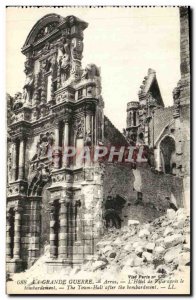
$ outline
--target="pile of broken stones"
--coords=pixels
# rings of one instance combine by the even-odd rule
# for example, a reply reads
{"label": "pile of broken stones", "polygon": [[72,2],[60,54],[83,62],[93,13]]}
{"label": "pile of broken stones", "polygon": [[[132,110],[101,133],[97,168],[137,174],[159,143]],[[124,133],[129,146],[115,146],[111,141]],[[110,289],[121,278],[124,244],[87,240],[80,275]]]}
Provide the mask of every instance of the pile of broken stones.
{"label": "pile of broken stones", "polygon": [[[110,229],[96,245],[96,253],[90,260],[86,260],[81,266],[71,267],[64,268],[61,272],[50,274],[50,278],[90,278],[95,278],[98,280],[115,280],[119,277],[127,277],[127,274],[132,275],[153,275],[172,276],[181,272],[189,271],[190,265],[190,217],[186,213],[184,209],[180,208],[176,212],[171,209],[167,209],[167,214],[156,219],[152,222],[147,224],[142,224],[137,220],[128,220],[128,226],[118,229]],[[44,255],[28,270],[22,273],[14,274],[13,280],[26,279],[32,281],[32,278],[45,279],[48,275],[45,261],[49,259],[49,248],[47,248]]]}
{"label": "pile of broken stones", "polygon": [[112,230],[106,234],[97,245],[97,252],[92,261],[87,263],[82,266],[82,270],[87,270],[95,272],[99,270],[104,274],[104,272],[113,274],[115,279],[116,274],[122,273],[137,274],[152,274],[159,273],[165,275],[170,275],[176,272],[188,270],[190,267],[190,217],[186,213],[184,209],[180,208],[176,212],[172,209],[167,209],[167,214],[156,219],[152,223],[144,224],[140,224],[138,220],[128,220],[128,226],[118,230]]}

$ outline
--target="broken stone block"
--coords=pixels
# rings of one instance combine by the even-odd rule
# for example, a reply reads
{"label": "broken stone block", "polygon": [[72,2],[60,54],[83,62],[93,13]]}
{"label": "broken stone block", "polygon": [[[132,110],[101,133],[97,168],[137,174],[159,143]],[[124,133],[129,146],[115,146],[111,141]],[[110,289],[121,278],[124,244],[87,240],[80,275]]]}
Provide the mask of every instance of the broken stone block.
{"label": "broken stone block", "polygon": [[107,264],[106,261],[100,260],[95,262],[94,262],[92,266],[93,271],[95,271],[99,269],[104,269],[105,268]]}
{"label": "broken stone block", "polygon": [[147,238],[150,234],[150,232],[148,230],[144,229],[140,230],[140,231],[138,235],[140,238]]}
{"label": "broken stone block", "polygon": [[140,224],[141,223],[137,220],[128,220],[128,226],[132,226],[132,225],[136,226]]}
{"label": "broken stone block", "polygon": [[177,221],[173,223],[173,227],[176,229],[179,229],[177,228],[182,229],[184,226],[184,220],[177,220]]}
{"label": "broken stone block", "polygon": [[178,265],[181,265],[186,266],[190,265],[190,252],[182,252],[184,253],[180,253],[178,257],[175,258],[176,261],[177,259]]}
{"label": "broken stone block", "polygon": [[157,246],[156,248],[155,246],[154,253],[157,254],[159,256],[163,254],[165,252],[165,248],[161,246]]}
{"label": "broken stone block", "polygon": [[167,209],[167,218],[170,220],[174,220],[176,216],[176,214],[175,210],[171,209]]}
{"label": "broken stone block", "polygon": [[164,254],[164,259],[166,263],[170,263],[174,261],[174,260],[179,254],[182,248],[183,247],[179,245],[176,247],[172,248],[166,252],[165,256]]}
{"label": "broken stone block", "polygon": [[124,250],[128,252],[131,252],[133,248],[132,245],[133,244],[127,244],[124,246]]}
{"label": "broken stone block", "polygon": [[119,237],[117,237],[113,243],[115,245],[122,245],[122,239]]}
{"label": "broken stone block", "polygon": [[184,242],[184,239],[182,235],[180,234],[173,234],[175,235],[167,236],[165,237],[164,242],[166,248],[169,248],[175,246]]}
{"label": "broken stone block", "polygon": [[141,256],[144,250],[144,247],[142,246],[138,246],[135,250],[135,252],[137,256]]}
{"label": "broken stone block", "polygon": [[145,247],[148,252],[153,252],[153,251],[155,247],[155,243],[148,243]]}
{"label": "broken stone block", "polygon": [[166,227],[165,232],[164,230],[163,236],[165,237],[174,233],[174,232],[173,228],[169,227]]}
{"label": "broken stone block", "polygon": [[134,266],[137,267],[142,265],[143,263],[143,258],[139,258],[141,257],[136,256],[134,260]]}
{"label": "broken stone block", "polygon": [[135,258],[131,257],[129,258],[124,262],[123,263],[124,266],[133,267],[134,265],[134,259]]}
{"label": "broken stone block", "polygon": [[102,251],[104,254],[108,252],[113,250],[113,248],[112,247],[108,245],[109,246],[104,247],[102,250]]}
{"label": "broken stone block", "polygon": [[143,258],[141,258],[135,255],[130,256],[126,261],[125,259],[123,262],[123,266],[132,267],[137,267],[142,265],[143,263]]}
{"label": "broken stone block", "polygon": [[177,212],[176,211],[177,218],[181,218],[184,217],[184,219],[187,215],[188,217],[188,214],[184,208],[179,208]]}
{"label": "broken stone block", "polygon": [[156,272],[159,273],[164,274],[168,274],[169,272],[168,268],[164,265],[160,265],[156,268]]}
{"label": "broken stone block", "polygon": [[102,248],[106,246],[106,245],[110,245],[111,243],[111,241],[101,241],[96,244],[98,248]]}
{"label": "broken stone block", "polygon": [[145,224],[143,229],[148,230],[150,233],[152,230],[152,228],[150,224],[148,223]]}
{"label": "broken stone block", "polygon": [[162,237],[156,240],[156,245],[159,246],[163,246],[164,244],[164,238]]}
{"label": "broken stone block", "polygon": [[144,261],[151,262],[153,261],[153,255],[151,253],[147,252],[143,252],[142,256],[144,259]]}

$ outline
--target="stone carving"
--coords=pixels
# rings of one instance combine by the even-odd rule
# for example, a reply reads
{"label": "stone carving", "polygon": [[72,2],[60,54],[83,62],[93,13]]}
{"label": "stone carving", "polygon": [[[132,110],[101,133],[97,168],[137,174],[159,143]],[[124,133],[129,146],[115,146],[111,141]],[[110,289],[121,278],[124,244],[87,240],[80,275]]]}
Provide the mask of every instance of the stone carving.
{"label": "stone carving", "polygon": [[22,98],[22,94],[21,92],[17,92],[14,97],[14,99],[13,110],[17,110],[21,108],[22,106],[23,108],[24,103],[24,99]]}
{"label": "stone carving", "polygon": [[23,89],[23,97],[26,103],[29,104],[30,104],[30,102],[32,94],[33,88],[33,83],[34,81],[33,74],[31,73],[27,75]]}
{"label": "stone carving", "polygon": [[51,63],[50,59],[45,59],[42,61],[41,68],[42,66],[42,71],[47,72],[49,72],[51,68]]}
{"label": "stone carving", "polygon": [[63,83],[68,79],[70,71],[70,43],[67,39],[63,37],[59,46],[58,53],[57,61],[58,61],[60,71],[61,83]]}
{"label": "stone carving", "polygon": [[40,138],[38,143],[37,144],[37,158],[39,158],[47,155],[49,150],[49,146],[50,148],[54,143],[54,133],[52,132],[48,132],[44,134],[40,134]]}
{"label": "stone carving", "polygon": [[51,165],[49,164],[44,163],[40,163],[38,167],[37,166],[37,170],[39,174],[42,178],[42,180],[47,181],[48,181],[49,177],[50,179],[51,173]]}
{"label": "stone carving", "polygon": [[79,38],[74,38],[73,40],[72,38],[71,51],[72,57],[73,59],[77,59],[81,60],[82,58],[83,47],[83,43],[82,40],[78,39]]}
{"label": "stone carving", "polygon": [[33,70],[33,59],[31,57],[27,57],[27,58],[24,64],[25,66],[24,72],[26,75],[32,72]]}
{"label": "stone carving", "polygon": [[48,113],[48,107],[44,104],[42,104],[40,110],[40,116],[41,118],[47,115]]}
{"label": "stone carving", "polygon": [[74,125],[74,130],[76,133],[76,137],[79,138],[83,138],[84,134],[84,119],[77,119]]}
{"label": "stone carving", "polygon": [[100,73],[98,67],[94,64],[88,64],[83,72],[82,77],[82,79],[94,79],[95,77],[99,77],[100,75]]}
{"label": "stone carving", "polygon": [[37,41],[41,39],[50,33],[55,29],[56,29],[59,23],[57,22],[52,22],[48,24],[44,27],[40,29],[35,39],[35,41]]}

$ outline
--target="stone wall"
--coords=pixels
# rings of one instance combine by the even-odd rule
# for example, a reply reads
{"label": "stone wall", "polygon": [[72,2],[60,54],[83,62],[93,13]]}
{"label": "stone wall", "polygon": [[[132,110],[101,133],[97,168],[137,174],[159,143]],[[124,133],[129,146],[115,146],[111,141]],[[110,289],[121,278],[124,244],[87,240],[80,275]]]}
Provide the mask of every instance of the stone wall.
{"label": "stone wall", "polygon": [[[126,200],[126,202],[120,216],[122,221],[122,226],[127,224],[127,220],[136,218],[140,220],[140,222],[146,222],[151,221],[155,218],[165,213],[166,209],[170,207],[170,202],[172,202],[178,207],[182,207],[183,189],[183,182],[181,178],[168,174],[157,174],[153,173],[148,164],[138,167],[136,173],[129,164],[124,165],[116,164],[106,164],[105,168],[104,185],[103,187],[104,191],[104,201],[110,196],[114,198],[119,195]],[[142,200],[138,200],[138,191],[142,196]]]}
{"label": "stone wall", "polygon": [[190,173],[190,32],[189,23],[190,13],[190,9],[185,7],[180,7],[180,47],[181,63],[180,67],[181,73],[181,84],[180,97],[181,111],[180,118],[182,126],[182,135],[183,133],[182,142],[183,159],[184,171],[184,175],[189,177]]}
{"label": "stone wall", "polygon": [[180,96],[181,100],[181,104],[190,104],[190,30],[189,26],[190,14],[190,9],[186,7],[180,7],[180,54],[181,62],[180,66],[181,74],[181,82],[183,85],[183,89]]}

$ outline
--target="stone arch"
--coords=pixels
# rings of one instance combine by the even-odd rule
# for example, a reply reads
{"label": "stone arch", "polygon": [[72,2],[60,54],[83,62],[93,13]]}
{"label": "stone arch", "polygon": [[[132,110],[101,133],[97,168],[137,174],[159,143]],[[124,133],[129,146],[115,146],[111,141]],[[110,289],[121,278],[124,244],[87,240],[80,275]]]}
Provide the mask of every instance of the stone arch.
{"label": "stone arch", "polygon": [[[28,252],[29,250],[28,261],[28,266],[30,267],[36,261],[43,249],[44,244],[43,237],[43,225],[46,221],[49,229],[49,217],[46,218],[45,215],[48,214],[49,216],[49,212],[45,212],[43,209],[43,191],[47,185],[50,185],[50,174],[45,174],[45,170],[46,166],[41,164],[38,168],[37,173],[32,176],[31,177],[27,192],[28,200],[28,204],[29,208],[27,209],[27,213],[29,217],[29,235],[30,233]],[[48,230],[48,235],[50,234]],[[49,242],[49,236],[48,237]]]}
{"label": "stone arch", "polygon": [[44,179],[40,174],[39,176],[35,176],[32,180],[29,186],[28,191],[28,196],[41,196],[42,194],[43,189],[46,184],[50,181],[50,178],[46,179]]}
{"label": "stone arch", "polygon": [[160,141],[158,147],[158,148],[160,154],[159,158],[160,162],[159,162],[161,170],[165,173],[168,174],[174,174],[175,176],[176,160],[176,149],[175,138],[171,135],[165,135]]}
{"label": "stone arch", "polygon": [[23,48],[24,49],[30,45],[34,43],[36,37],[40,29],[49,24],[53,22],[58,22],[59,24],[64,21],[64,18],[57,14],[47,14],[47,15],[40,19],[33,27],[28,35],[24,45]]}

